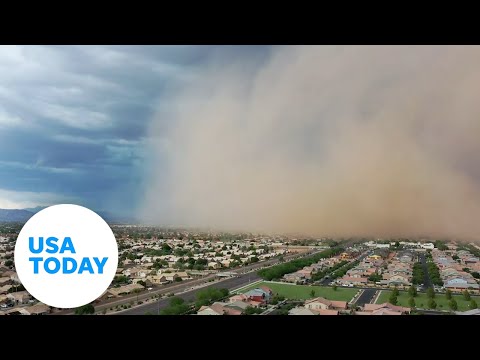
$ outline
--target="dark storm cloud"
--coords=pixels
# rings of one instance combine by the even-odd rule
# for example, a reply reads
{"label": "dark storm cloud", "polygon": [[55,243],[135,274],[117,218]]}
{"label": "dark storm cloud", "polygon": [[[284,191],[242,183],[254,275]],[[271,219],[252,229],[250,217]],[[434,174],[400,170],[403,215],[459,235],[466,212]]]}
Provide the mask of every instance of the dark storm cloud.
{"label": "dark storm cloud", "polygon": [[208,47],[136,46],[1,46],[0,51],[0,207],[17,207],[69,200],[104,209],[122,204],[125,212],[132,212],[142,185],[142,174],[146,171],[144,144],[147,122],[151,117],[154,109],[160,105],[172,79],[179,85],[196,75],[193,70],[212,49]]}

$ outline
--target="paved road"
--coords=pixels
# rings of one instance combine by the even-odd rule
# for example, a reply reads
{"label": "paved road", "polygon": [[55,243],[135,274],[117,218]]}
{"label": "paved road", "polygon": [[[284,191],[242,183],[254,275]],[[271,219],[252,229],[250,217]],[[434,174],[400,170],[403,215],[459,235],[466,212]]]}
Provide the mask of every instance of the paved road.
{"label": "paved road", "polygon": [[[218,281],[210,285],[188,291],[177,295],[187,301],[193,301],[196,297],[196,293],[201,290],[212,287],[219,288],[225,288],[232,290],[247,285],[252,282],[260,280],[260,278],[253,270],[257,270],[261,268],[273,266],[278,263],[278,258],[259,263],[254,264],[233,271],[240,275],[236,277]],[[169,302],[168,298],[152,303],[146,304],[117,313],[120,315],[142,315],[148,312],[153,313],[157,313],[162,309],[168,306]],[[306,253],[288,255],[283,258],[286,260],[291,260],[296,258],[308,256],[323,251],[321,250],[314,250]],[[186,284],[183,288],[176,290],[177,293],[190,288],[192,284]],[[243,273],[247,271],[252,271],[245,274]],[[147,296],[150,297],[151,293]]]}
{"label": "paved road", "polygon": [[429,275],[427,266],[426,259],[424,254],[419,254],[419,259],[422,264],[423,269],[424,273],[424,284],[423,288],[426,289],[427,289],[432,286]]}
{"label": "paved road", "polygon": [[374,296],[377,291],[377,289],[370,288],[368,289],[364,289],[362,294],[358,297],[355,303],[356,306],[364,306],[365,304],[369,304],[373,299]]}
{"label": "paved road", "polygon": [[[185,281],[178,283],[174,283],[160,286],[151,291],[141,293],[137,294],[125,295],[118,298],[114,298],[107,300],[95,305],[95,309],[97,313],[101,313],[103,309],[108,309],[119,305],[128,304],[132,301],[144,301],[155,295],[162,295],[173,292],[182,292],[194,286],[198,286],[206,283],[210,280],[216,278],[216,274],[212,274],[204,277]],[[269,260],[229,270],[238,274],[242,274],[255,271],[265,267],[269,267],[278,264],[279,260],[278,257]],[[284,261],[289,261],[296,258],[308,256],[321,251],[322,250],[314,250],[306,253],[295,253],[284,256]],[[70,315],[74,313],[74,309],[66,309],[54,313],[51,315]]]}
{"label": "paved road", "polygon": [[426,315],[451,315],[451,313],[444,312],[432,310],[418,310],[418,312],[423,314]]}
{"label": "paved road", "polygon": [[[225,288],[232,290],[249,284],[260,279],[258,275],[251,273],[228,279],[216,282],[211,285],[196,289],[177,295],[179,297],[187,301],[185,302],[195,300],[197,292],[209,288]],[[158,312],[164,308],[168,307],[170,299],[166,298],[155,302],[147,304],[120,312],[119,315],[143,315],[147,312],[154,314],[158,314]]]}

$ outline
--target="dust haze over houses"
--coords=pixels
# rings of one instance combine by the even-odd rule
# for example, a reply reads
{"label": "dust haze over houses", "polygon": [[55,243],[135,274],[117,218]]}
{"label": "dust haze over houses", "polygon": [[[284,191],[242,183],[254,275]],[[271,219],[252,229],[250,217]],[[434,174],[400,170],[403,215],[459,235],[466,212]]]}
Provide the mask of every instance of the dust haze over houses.
{"label": "dust haze over houses", "polygon": [[149,144],[155,160],[168,165],[155,167],[148,184],[141,216],[148,222],[233,229],[305,233],[335,236],[410,236],[423,235],[475,239],[480,239],[480,46],[295,46],[273,48],[263,61],[250,61],[248,56],[222,61],[220,52],[212,56],[207,65],[199,69],[189,84],[172,88],[168,111],[160,108],[149,127]]}

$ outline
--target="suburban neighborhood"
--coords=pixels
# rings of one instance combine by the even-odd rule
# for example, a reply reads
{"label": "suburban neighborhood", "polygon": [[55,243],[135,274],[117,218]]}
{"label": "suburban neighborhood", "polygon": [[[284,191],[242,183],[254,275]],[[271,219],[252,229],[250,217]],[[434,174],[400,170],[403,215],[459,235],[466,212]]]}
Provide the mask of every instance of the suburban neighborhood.
{"label": "suburban neighborhood", "polygon": [[24,289],[16,273],[13,258],[15,240],[20,227],[13,225],[2,225],[0,239],[0,315],[31,315],[95,313],[101,315],[126,314],[143,309],[156,309],[144,312],[154,314],[240,315],[410,315],[424,313],[429,314],[478,315],[480,268],[480,248],[474,243],[432,240],[410,241],[406,239],[386,240],[381,239],[345,240],[301,238],[247,234],[206,233],[181,230],[169,230],[129,225],[112,226],[119,247],[119,263],[116,275],[110,286],[88,309],[56,309],[39,302]]}

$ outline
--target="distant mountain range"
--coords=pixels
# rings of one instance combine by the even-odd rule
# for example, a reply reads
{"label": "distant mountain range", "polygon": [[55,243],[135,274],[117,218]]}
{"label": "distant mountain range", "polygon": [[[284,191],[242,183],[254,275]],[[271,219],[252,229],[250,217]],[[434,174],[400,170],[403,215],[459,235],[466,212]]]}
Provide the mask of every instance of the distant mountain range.
{"label": "distant mountain range", "polygon": [[30,217],[34,215],[34,212],[26,210],[27,209],[0,209],[0,222],[26,222]]}
{"label": "distant mountain range", "polygon": [[[25,222],[36,213],[42,210],[47,207],[34,207],[36,208],[16,209],[0,209],[0,222]],[[95,212],[102,217],[106,222],[110,223],[114,223],[131,224],[136,223],[135,219],[124,216],[117,215],[107,212],[99,211]]]}

